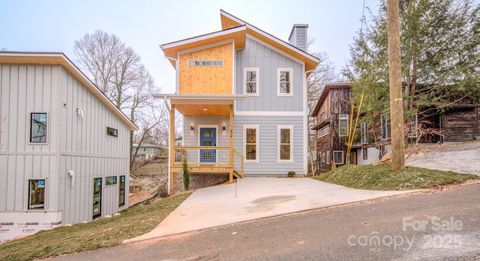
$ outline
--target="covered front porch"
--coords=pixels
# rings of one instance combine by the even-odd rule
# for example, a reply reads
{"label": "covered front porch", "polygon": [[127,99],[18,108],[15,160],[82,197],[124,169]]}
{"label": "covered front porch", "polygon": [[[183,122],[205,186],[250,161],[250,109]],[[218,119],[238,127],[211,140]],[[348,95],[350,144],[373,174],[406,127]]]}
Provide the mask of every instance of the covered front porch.
{"label": "covered front porch", "polygon": [[[175,192],[174,183],[174,174],[183,172],[185,162],[190,174],[213,174],[228,175],[228,179],[230,183],[236,178],[241,178],[244,174],[243,168],[244,163],[243,154],[234,148],[233,134],[234,124],[234,110],[233,105],[235,99],[243,98],[241,96],[227,95],[197,95],[190,94],[186,95],[169,95],[163,97],[170,100],[170,144],[174,145],[169,147],[169,193]],[[183,116],[183,145],[175,144],[175,132],[177,125],[175,127],[177,112]]]}

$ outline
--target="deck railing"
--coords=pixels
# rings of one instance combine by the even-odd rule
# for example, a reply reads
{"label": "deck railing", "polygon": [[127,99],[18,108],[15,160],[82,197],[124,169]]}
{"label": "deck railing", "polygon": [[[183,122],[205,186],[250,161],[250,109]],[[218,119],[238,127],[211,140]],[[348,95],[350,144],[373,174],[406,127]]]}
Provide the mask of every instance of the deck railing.
{"label": "deck railing", "polygon": [[[182,159],[180,160],[175,160],[172,167],[176,170],[183,168],[183,162],[186,158],[189,171],[193,173],[228,173],[231,171],[236,171],[242,178],[244,171],[244,160],[242,154],[234,149],[227,146],[174,146],[175,155],[175,159]],[[230,162],[230,153],[233,153],[232,162]],[[177,157],[178,153],[182,153],[182,157]]]}

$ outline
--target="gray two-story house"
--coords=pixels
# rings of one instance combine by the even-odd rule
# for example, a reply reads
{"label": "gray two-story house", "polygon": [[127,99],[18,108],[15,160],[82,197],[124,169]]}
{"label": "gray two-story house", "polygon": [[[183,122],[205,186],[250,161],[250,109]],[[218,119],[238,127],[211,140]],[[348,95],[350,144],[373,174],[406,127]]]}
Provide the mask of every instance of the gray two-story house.
{"label": "gray two-story house", "polygon": [[[228,174],[231,182],[235,176],[270,175],[286,175],[290,170],[302,175],[307,172],[307,94],[306,77],[317,65],[320,60],[306,52],[307,34],[308,25],[304,24],[293,25],[288,43],[226,12],[221,9],[220,13],[222,30],[161,45],[162,49],[176,71],[176,94],[157,94],[157,98],[165,98],[169,100],[170,120],[170,131],[175,129],[175,112],[179,112],[183,117],[183,146],[170,146],[170,155],[182,151],[186,157],[190,173],[207,174]],[[173,186],[174,174],[182,172],[182,163],[170,159],[170,192],[174,191]],[[172,131],[169,144],[174,144]]]}

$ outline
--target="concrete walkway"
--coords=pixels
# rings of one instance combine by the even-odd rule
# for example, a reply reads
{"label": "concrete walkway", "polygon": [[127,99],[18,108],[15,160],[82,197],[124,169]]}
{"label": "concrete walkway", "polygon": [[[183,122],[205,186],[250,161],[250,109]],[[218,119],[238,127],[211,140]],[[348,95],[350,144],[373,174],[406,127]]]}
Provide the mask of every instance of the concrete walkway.
{"label": "concrete walkway", "polygon": [[408,193],[412,191],[375,191],[354,189],[306,178],[247,178],[239,180],[237,187],[237,194],[235,198],[235,184],[222,185],[200,189],[196,191],[153,230],[146,234],[125,242],[131,242],[215,227],[223,225],[306,210],[343,204],[389,196]]}

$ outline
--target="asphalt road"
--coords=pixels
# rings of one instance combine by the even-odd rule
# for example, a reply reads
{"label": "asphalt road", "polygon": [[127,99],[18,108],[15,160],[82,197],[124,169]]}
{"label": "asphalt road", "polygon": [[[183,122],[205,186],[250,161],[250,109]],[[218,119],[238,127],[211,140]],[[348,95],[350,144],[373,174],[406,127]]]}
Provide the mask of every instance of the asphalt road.
{"label": "asphalt road", "polygon": [[156,239],[67,256],[59,257],[58,260],[480,260],[480,184],[471,184],[428,193],[414,194],[338,207],[311,211],[221,227],[214,229],[165,238]]}

